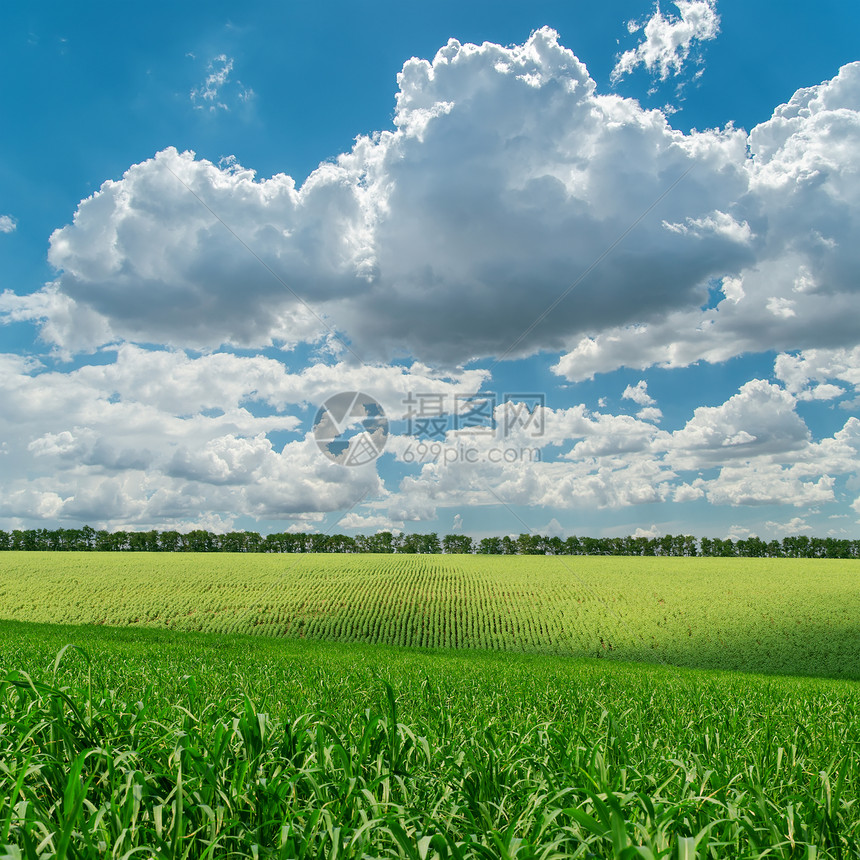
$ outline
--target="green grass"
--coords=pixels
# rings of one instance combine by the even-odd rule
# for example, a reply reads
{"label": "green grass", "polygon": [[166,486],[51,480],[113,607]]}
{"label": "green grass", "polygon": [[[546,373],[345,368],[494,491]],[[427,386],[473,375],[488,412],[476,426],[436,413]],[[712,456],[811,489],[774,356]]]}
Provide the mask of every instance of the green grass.
{"label": "green grass", "polygon": [[[0,842],[9,857],[245,857],[550,858],[857,857],[860,844],[860,697],[854,682],[757,676],[535,655],[424,650],[142,629],[1,623],[0,644]],[[83,648],[61,652],[69,641]]]}
{"label": "green grass", "polygon": [[860,567],[854,561],[826,560],[513,556],[509,557],[385,555],[262,555],[138,553],[0,553],[0,616],[17,620],[59,623],[126,625],[420,647],[526,652],[664,663],[683,666],[860,679]]}

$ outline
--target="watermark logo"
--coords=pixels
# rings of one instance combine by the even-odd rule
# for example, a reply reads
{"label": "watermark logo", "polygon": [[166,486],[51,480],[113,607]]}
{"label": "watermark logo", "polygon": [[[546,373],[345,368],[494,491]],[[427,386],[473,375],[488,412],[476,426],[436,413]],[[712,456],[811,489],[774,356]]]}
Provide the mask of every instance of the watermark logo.
{"label": "watermark logo", "polygon": [[[410,392],[403,401],[406,436],[415,439],[400,454],[405,463],[452,465],[456,463],[472,464],[482,462],[495,464],[532,463],[541,461],[541,448],[521,445],[527,438],[540,438],[545,434],[545,397],[544,393],[517,393],[500,395],[494,392],[449,395],[427,392]],[[506,443],[493,445],[493,441]]]}
{"label": "watermark logo", "polygon": [[333,462],[349,467],[360,466],[375,461],[383,451],[389,434],[389,424],[382,407],[376,399],[367,394],[352,391],[336,394],[326,400],[317,412],[313,428],[313,435],[322,453]]}
{"label": "watermark logo", "polygon": [[408,441],[405,450],[398,444],[398,459],[410,464],[436,463],[445,466],[461,463],[511,464],[541,462],[542,453],[540,439],[545,432],[546,399],[544,394],[532,392],[498,394],[494,392],[456,393],[408,392],[402,401],[402,415],[394,415],[395,423],[392,429],[380,403],[373,396],[349,390],[328,398],[317,413],[313,428],[313,435],[322,453],[333,462],[347,466],[360,466],[375,461],[383,451],[391,430]]}
{"label": "watermark logo", "polygon": [[546,401],[544,393],[516,393],[504,395],[503,426],[503,436],[508,437],[518,430],[524,431],[530,436],[536,438],[543,437],[545,430],[545,413]]}

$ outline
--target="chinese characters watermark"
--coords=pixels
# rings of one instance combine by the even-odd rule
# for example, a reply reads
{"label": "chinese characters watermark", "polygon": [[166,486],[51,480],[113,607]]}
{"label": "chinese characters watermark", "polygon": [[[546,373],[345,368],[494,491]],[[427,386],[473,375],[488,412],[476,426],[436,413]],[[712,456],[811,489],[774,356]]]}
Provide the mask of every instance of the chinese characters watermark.
{"label": "chinese characters watermark", "polygon": [[[399,458],[406,463],[493,463],[540,462],[541,446],[522,444],[543,437],[545,430],[545,394],[531,392],[498,394],[494,392],[443,394],[436,392],[410,392],[401,400],[400,436],[410,440],[405,449],[399,448]],[[346,466],[361,466],[376,460],[384,449],[389,436],[389,421],[379,401],[362,392],[342,392],[327,399],[317,413],[313,429],[313,435],[322,453],[335,463]]]}

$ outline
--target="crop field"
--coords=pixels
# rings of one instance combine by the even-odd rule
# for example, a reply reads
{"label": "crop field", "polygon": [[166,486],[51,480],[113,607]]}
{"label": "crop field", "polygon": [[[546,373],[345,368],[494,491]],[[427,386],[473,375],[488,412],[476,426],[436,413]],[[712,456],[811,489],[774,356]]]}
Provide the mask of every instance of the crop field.
{"label": "crop field", "polygon": [[523,652],[666,663],[683,666],[860,679],[860,565],[848,560],[412,555],[279,555],[160,553],[9,553],[0,553],[0,618],[39,622],[146,626],[184,630],[421,647]]}
{"label": "crop field", "polygon": [[782,858],[813,860],[860,857],[860,636],[856,561],[425,556],[264,556],[191,554],[7,553],[0,556],[0,734],[0,860],[94,857],[471,860]]}

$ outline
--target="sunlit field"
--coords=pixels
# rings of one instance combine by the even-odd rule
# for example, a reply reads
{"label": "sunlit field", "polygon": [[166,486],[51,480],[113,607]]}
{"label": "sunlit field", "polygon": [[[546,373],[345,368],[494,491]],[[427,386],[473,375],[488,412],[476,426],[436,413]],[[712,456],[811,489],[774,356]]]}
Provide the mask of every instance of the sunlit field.
{"label": "sunlit field", "polygon": [[[692,559],[563,559],[543,558],[121,555],[21,554],[2,556],[1,614],[0,629],[0,844],[2,857],[471,858],[844,858],[857,856],[860,839],[860,694],[855,680],[790,675],[858,675],[854,563]],[[679,668],[671,663],[740,669]]]}
{"label": "sunlit field", "polygon": [[434,648],[475,649],[643,661],[695,667],[860,678],[860,564],[849,560],[415,555],[287,555],[163,553],[82,553],[0,553],[0,618],[53,623],[125,625]]}

